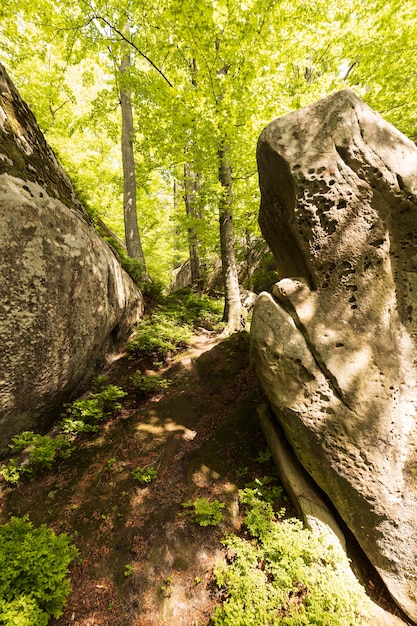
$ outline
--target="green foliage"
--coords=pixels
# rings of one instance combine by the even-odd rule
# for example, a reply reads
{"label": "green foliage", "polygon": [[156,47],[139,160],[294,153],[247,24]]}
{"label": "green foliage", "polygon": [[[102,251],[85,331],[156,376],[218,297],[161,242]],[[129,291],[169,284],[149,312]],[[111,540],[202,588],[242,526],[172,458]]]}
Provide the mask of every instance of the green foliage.
{"label": "green foliage", "polygon": [[129,577],[133,574],[134,570],[133,566],[130,564],[126,564],[124,568],[124,572],[123,572],[125,577]]}
{"label": "green foliage", "polygon": [[134,282],[139,286],[141,286],[143,282],[144,275],[142,263],[138,259],[130,258],[126,250],[116,238],[110,237],[104,237],[108,244],[116,251],[120,261],[120,263],[123,268],[131,277]]}
{"label": "green foliage", "polygon": [[173,586],[173,579],[170,575],[169,577],[165,578],[163,582],[160,586],[159,589],[164,598],[169,598],[172,594],[174,589]]}
{"label": "green foliage", "polygon": [[223,520],[223,515],[222,510],[225,506],[225,504],[217,500],[211,501],[203,497],[199,497],[194,500],[185,502],[181,505],[185,508],[191,509],[191,520],[201,526],[215,526]]}
{"label": "green foliage", "polygon": [[[416,98],[417,77],[412,64],[417,31],[414,3],[408,0],[400,4],[394,0],[298,1],[257,0],[218,2],[200,0],[196,11],[194,0],[171,0],[161,3],[95,2],[69,3],[63,12],[58,4],[39,0],[38,12],[42,19],[35,18],[29,4],[18,0],[5,0],[2,7],[1,58],[50,141],[95,214],[99,214],[118,236],[123,236],[123,179],[120,155],[120,121],[117,111],[120,77],[114,69],[120,62],[120,36],[116,33],[128,15],[133,45],[140,51],[145,44],[147,54],[169,77],[172,87],[138,54],[124,81],[132,91],[136,127],[133,139],[138,179],[138,217],[149,274],[159,280],[143,285],[151,290],[161,281],[168,285],[171,269],[186,259],[189,227],[196,232],[203,261],[209,260],[208,250],[219,253],[217,210],[221,191],[218,182],[218,148],[222,139],[230,147],[230,163],[233,174],[233,213],[237,242],[246,249],[247,236],[259,234],[256,219],[259,202],[257,186],[255,151],[257,137],[268,121],[346,86],[352,88],[411,138],[417,133]],[[184,161],[199,178],[194,194],[195,216],[186,215],[183,204]],[[275,281],[273,268],[264,267],[265,274],[255,277],[255,289],[267,288]],[[141,282],[142,267],[118,251],[123,263],[136,282]]]}
{"label": "green foliage", "polygon": [[217,585],[225,590],[228,599],[216,609],[212,618],[214,626],[259,626],[259,624],[297,626],[357,626],[365,622],[365,615],[369,607],[365,592],[349,571],[347,557],[306,529],[298,519],[282,519],[283,510],[276,514],[271,503],[263,499],[262,491],[265,487],[251,486],[239,492],[240,501],[246,508],[244,523],[249,533],[249,539],[233,535],[226,538],[224,544],[236,555],[232,563],[219,562],[215,568],[215,577]]}
{"label": "green foliage", "polygon": [[20,478],[22,472],[21,463],[18,458],[11,458],[7,463],[0,466],[0,474],[8,483],[13,484],[17,484]]}
{"label": "green foliage", "polygon": [[115,471],[116,471],[116,466],[117,460],[115,457],[111,457],[111,458],[107,460],[106,465],[106,469],[112,472]]}
{"label": "green foliage", "polygon": [[71,443],[68,437],[64,435],[59,435],[54,438],[47,435],[43,436],[30,431],[26,431],[13,437],[10,447],[13,452],[21,452],[28,448],[28,454],[29,464],[34,469],[40,469],[49,468],[55,463],[58,458],[68,458],[72,451]]}
{"label": "green foliage", "polygon": [[[91,394],[87,397],[76,400],[67,408],[66,413],[59,425],[61,431],[68,434],[72,433],[95,432],[98,428],[97,422],[103,421],[116,414],[121,408],[120,399],[126,396],[126,392],[113,384],[101,386],[101,390]],[[100,387],[105,381],[97,383]]]}
{"label": "green foliage", "polygon": [[257,462],[262,463],[264,463],[270,461],[272,457],[271,452],[269,449],[267,449],[263,452],[259,453],[258,457],[256,458]]}
{"label": "green foliage", "polygon": [[143,374],[139,369],[129,378],[129,385],[133,387],[136,392],[139,392],[146,396],[165,390],[171,385],[172,381],[165,378],[161,375],[157,375],[147,376]]}
{"label": "green foliage", "polygon": [[143,469],[139,467],[132,469],[131,473],[134,479],[141,484],[148,484],[157,478],[157,470],[151,466]]}
{"label": "green foliage", "polygon": [[127,346],[127,350],[131,353],[137,356],[151,355],[153,358],[165,361],[169,354],[186,345],[191,338],[191,332],[188,328],[183,326],[171,316],[160,309],[155,310],[151,318],[147,320],[142,320],[136,327],[137,333]]}
{"label": "green foliage", "polygon": [[46,626],[51,616],[59,617],[70,589],[70,583],[67,577],[69,565],[78,553],[76,547],[70,544],[70,538],[65,534],[56,535],[44,525],[35,530],[27,518],[14,518],[0,528],[0,626]]}
{"label": "green foliage", "polygon": [[282,487],[278,485],[270,485],[270,483],[274,481],[274,478],[270,476],[256,477],[254,481],[247,484],[245,488],[240,491],[240,499],[243,504],[251,505],[257,499],[262,499],[271,504],[272,505],[278,501],[282,495],[283,491]]}
{"label": "green foliage", "polygon": [[182,291],[168,297],[164,298],[163,302],[156,306],[150,319],[140,321],[136,327],[137,334],[126,347],[128,351],[137,356],[149,355],[158,360],[165,361],[169,354],[187,345],[191,338],[194,328],[202,324],[204,319],[213,327],[219,327],[222,310],[222,302],[206,296],[200,297],[188,291]]}
{"label": "green foliage", "polygon": [[214,330],[222,330],[223,300],[212,298],[206,295],[199,296],[187,289],[183,290],[179,290],[172,295],[166,298],[164,303],[165,309],[174,319],[191,328],[196,328],[199,326],[208,326]]}
{"label": "green foliage", "polygon": [[97,423],[114,415],[121,409],[120,399],[127,393],[115,385],[109,385],[104,377],[93,382],[98,391],[85,398],[74,401],[66,410],[66,414],[58,424],[59,433],[55,436],[37,434],[31,431],[26,431],[15,436],[9,446],[14,454],[21,454],[21,458],[12,457],[7,463],[0,466],[0,475],[9,483],[16,484],[23,473],[33,476],[41,470],[50,468],[60,459],[68,458],[74,450],[71,440],[73,435],[88,432],[94,432],[98,430]]}
{"label": "green foliage", "polygon": [[6,481],[12,484],[16,484],[22,474],[27,474],[33,476],[41,470],[48,469],[60,459],[67,458],[71,455],[73,448],[69,437],[64,434],[60,434],[55,437],[51,437],[47,435],[42,436],[31,431],[25,431],[13,437],[12,442],[9,446],[14,453],[28,452],[23,460],[15,458],[11,458],[8,463],[0,466],[0,473]]}

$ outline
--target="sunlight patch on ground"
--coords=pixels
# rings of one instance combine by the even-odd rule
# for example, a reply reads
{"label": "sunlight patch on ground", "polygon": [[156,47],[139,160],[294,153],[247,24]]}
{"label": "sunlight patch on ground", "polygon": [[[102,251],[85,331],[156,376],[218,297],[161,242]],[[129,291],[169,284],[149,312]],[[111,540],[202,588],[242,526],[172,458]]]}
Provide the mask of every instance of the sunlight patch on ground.
{"label": "sunlight patch on ground", "polygon": [[145,432],[157,435],[166,432],[182,432],[182,436],[187,442],[192,440],[197,436],[197,431],[192,430],[183,425],[176,423],[173,419],[165,419],[162,423],[153,410],[149,411],[150,418],[148,422],[139,424],[136,429],[139,432]]}

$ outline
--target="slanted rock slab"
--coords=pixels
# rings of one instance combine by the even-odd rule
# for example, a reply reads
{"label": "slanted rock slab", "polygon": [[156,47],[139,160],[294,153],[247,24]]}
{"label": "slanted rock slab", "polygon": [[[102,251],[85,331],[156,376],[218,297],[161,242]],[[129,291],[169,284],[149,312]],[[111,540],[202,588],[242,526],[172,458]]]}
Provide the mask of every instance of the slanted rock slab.
{"label": "slanted rock slab", "polygon": [[259,224],[277,262],[280,280],[271,293],[262,293],[255,306],[251,330],[251,354],[255,369],[277,418],[301,463],[331,500],[384,580],[394,600],[417,623],[417,453],[416,449],[417,353],[417,147],[349,90],[345,90],[274,121],[261,134],[257,150],[261,196]]}
{"label": "slanted rock slab", "polygon": [[0,454],[4,454],[11,437],[24,430],[44,431],[59,416],[62,405],[95,371],[118,342],[126,338],[128,331],[143,311],[143,300],[139,291],[106,244],[95,231],[84,209],[77,199],[71,184],[37,125],[35,119],[0,64],[0,391]]}

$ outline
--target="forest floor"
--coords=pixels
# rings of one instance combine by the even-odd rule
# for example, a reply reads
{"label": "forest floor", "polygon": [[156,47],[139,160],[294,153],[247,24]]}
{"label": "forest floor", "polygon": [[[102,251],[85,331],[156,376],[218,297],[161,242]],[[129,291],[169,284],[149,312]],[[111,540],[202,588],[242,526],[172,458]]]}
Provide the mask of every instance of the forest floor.
{"label": "forest floor", "polygon": [[[119,415],[102,426],[98,435],[84,435],[77,443],[77,450],[70,459],[36,477],[36,481],[22,480],[16,488],[4,488],[0,495],[0,521],[4,522],[12,515],[28,515],[35,525],[45,523],[56,531],[72,534],[81,556],[71,566],[72,589],[62,617],[50,621],[50,626],[208,626],[214,609],[223,599],[214,582],[213,567],[217,560],[226,558],[226,551],[221,542],[225,532],[239,532],[242,520],[237,501],[237,490],[257,477],[276,473],[272,462],[263,458],[267,446],[256,417],[256,406],[265,401],[249,364],[247,334],[241,333],[224,340],[205,334],[195,336],[189,349],[173,358],[161,372],[172,381],[167,390],[146,400],[130,395],[125,398]],[[197,497],[219,500],[225,504],[225,518],[218,526],[202,527],[192,521],[183,503]],[[111,383],[122,387],[130,375],[143,365],[121,353],[106,372]],[[131,474],[133,468],[150,466],[157,470],[157,479],[142,487]],[[403,624],[383,597],[378,602],[391,610],[371,623],[390,626]],[[378,595],[379,585],[372,573],[366,572],[368,590]]]}

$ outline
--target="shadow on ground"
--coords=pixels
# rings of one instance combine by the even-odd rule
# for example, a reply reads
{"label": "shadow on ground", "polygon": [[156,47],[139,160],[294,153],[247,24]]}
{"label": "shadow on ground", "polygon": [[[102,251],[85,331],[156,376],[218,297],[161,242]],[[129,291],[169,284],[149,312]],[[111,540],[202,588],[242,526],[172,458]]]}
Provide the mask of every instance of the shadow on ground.
{"label": "shadow on ground", "polygon": [[[141,403],[129,397],[120,415],[103,426],[97,437],[84,436],[72,458],[37,478],[35,482],[26,481],[3,494],[1,514],[2,522],[12,515],[28,515],[35,524],[46,523],[59,532],[76,533],[75,542],[80,550],[81,560],[72,566],[72,591],[62,617],[49,623],[54,626],[165,626],[209,625],[214,607],[222,600],[212,581],[212,568],[217,559],[225,557],[221,541],[224,532],[240,529],[241,520],[237,502],[237,490],[256,476],[273,473],[275,469],[256,460],[267,446],[257,422],[255,408],[264,399],[248,363],[248,336],[242,333],[220,342],[203,336],[196,337],[190,349],[174,358],[164,373],[172,382],[168,390]],[[182,503],[200,496],[225,502],[225,520],[217,527],[201,527],[192,522]],[[157,478],[147,486],[140,486],[132,476],[132,469],[149,467],[157,469]],[[123,360],[114,369],[112,382],[121,385],[134,366],[131,361]]]}

